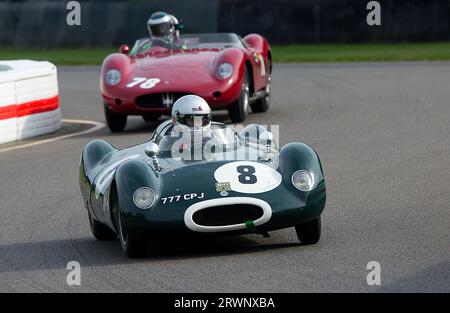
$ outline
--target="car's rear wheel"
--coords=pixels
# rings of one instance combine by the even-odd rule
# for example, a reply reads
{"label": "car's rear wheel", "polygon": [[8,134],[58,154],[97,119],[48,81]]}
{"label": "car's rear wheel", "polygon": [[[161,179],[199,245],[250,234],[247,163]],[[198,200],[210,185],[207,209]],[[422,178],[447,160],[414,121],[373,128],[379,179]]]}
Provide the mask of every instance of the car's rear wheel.
{"label": "car's rear wheel", "polygon": [[305,223],[301,224],[295,226],[295,231],[296,229],[297,236],[300,242],[305,245],[315,244],[320,240],[321,232],[321,218],[319,215],[319,217],[315,219]]}
{"label": "car's rear wheel", "polygon": [[115,232],[106,226],[99,222],[93,218],[91,213],[88,210],[88,215],[90,227],[91,231],[93,235],[97,240],[102,241],[113,240],[117,238],[117,236]]}
{"label": "car's rear wheel", "polygon": [[157,121],[161,115],[162,114],[156,113],[149,113],[151,114],[147,114],[142,116],[144,120],[144,121],[149,122]]}
{"label": "car's rear wheel", "polygon": [[104,108],[106,121],[109,128],[112,132],[120,132],[124,130],[127,122],[127,115],[115,112],[109,109],[108,105],[104,104]]}
{"label": "car's rear wheel", "polygon": [[267,80],[267,82],[265,90],[265,96],[251,104],[251,108],[254,113],[260,113],[265,112],[269,109],[271,102],[271,77],[269,73]]}
{"label": "car's rear wheel", "polygon": [[244,75],[241,89],[241,93],[238,99],[233,103],[231,105],[228,110],[230,118],[233,123],[239,123],[244,122],[248,114],[249,108],[250,88],[247,69],[244,70]]}
{"label": "car's rear wheel", "polygon": [[110,201],[111,211],[122,249],[129,258],[136,258],[144,256],[146,252],[146,245],[147,243],[145,239],[138,236],[129,234],[127,230],[123,225],[120,212],[117,190],[116,189],[114,184],[111,193],[111,197]]}

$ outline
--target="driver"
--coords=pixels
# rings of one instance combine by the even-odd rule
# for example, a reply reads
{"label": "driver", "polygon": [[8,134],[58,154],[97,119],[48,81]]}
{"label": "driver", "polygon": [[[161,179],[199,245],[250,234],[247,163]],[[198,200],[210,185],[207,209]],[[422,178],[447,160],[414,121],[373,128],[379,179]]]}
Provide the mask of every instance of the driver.
{"label": "driver", "polygon": [[203,145],[210,140],[213,136],[211,128],[211,109],[204,99],[195,95],[187,95],[178,99],[174,104],[172,108],[171,119],[171,126],[167,133],[170,136],[165,136],[161,139],[160,146],[172,147],[172,152],[177,151],[178,153],[182,153],[186,152],[191,155],[190,151],[194,152],[195,148],[200,150],[196,151],[201,153]]}
{"label": "driver", "polygon": [[187,95],[178,99],[173,105],[171,114],[172,122],[175,131],[180,132],[202,132],[209,131],[211,126],[211,110],[207,102],[201,97],[194,95]]}
{"label": "driver", "polygon": [[164,46],[168,48],[176,47],[179,40],[179,21],[175,16],[168,14],[164,12],[154,12],[150,17],[147,22],[147,26],[150,36],[150,37],[155,44]]}

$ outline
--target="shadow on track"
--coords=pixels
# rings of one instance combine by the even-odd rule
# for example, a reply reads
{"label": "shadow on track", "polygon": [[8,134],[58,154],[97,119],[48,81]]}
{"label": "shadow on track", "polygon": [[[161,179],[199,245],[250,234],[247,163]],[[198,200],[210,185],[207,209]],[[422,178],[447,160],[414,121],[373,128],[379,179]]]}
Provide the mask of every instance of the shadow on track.
{"label": "shadow on track", "polygon": [[161,241],[157,243],[152,254],[147,253],[143,258],[135,259],[128,259],[122,251],[118,240],[107,242],[99,242],[92,238],[87,238],[41,241],[0,245],[0,272],[8,272],[50,269],[64,269],[69,261],[79,261],[82,267],[89,267],[120,264],[128,264],[162,262],[170,260],[176,260],[217,257],[231,255],[245,254],[277,249],[292,248],[300,245],[300,243],[261,244],[254,240],[243,236],[208,238],[198,238],[194,240]]}

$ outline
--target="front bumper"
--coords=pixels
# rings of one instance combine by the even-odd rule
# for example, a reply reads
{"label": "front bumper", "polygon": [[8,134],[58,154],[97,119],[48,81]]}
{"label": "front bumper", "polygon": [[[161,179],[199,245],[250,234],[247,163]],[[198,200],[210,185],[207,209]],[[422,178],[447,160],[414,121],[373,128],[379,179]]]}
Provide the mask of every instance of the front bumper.
{"label": "front bumper", "polygon": [[[196,88],[187,88],[172,86],[163,86],[148,90],[144,90],[130,89],[120,85],[116,87],[107,86],[103,86],[102,91],[102,97],[104,102],[112,111],[129,115],[144,115],[150,113],[157,113],[170,115],[172,105],[176,99],[183,95],[194,94],[204,98],[213,110],[218,110],[225,109],[231,104],[238,99],[241,93],[242,80],[235,81],[231,79],[219,82],[216,80],[212,80],[203,84],[200,82]],[[149,98],[161,98],[160,102],[143,106],[138,99],[144,96],[149,96]]]}
{"label": "front bumper", "polygon": [[[274,230],[286,228],[307,222],[320,216],[324,209],[326,200],[325,183],[320,184],[311,192],[302,194],[303,198],[293,194],[274,197],[269,194],[264,195],[257,198],[239,195],[205,200],[188,205],[184,208],[176,207],[158,207],[145,211],[138,212],[133,210],[122,212],[122,220],[129,233],[135,233],[141,235],[163,234],[168,236],[173,235],[227,235],[257,233],[263,233]],[[262,207],[264,214],[261,218],[254,220],[250,228],[247,223],[220,226],[207,227],[196,225],[192,220],[192,214],[204,207],[209,205],[214,206],[218,203],[224,204],[235,203],[251,203]]]}

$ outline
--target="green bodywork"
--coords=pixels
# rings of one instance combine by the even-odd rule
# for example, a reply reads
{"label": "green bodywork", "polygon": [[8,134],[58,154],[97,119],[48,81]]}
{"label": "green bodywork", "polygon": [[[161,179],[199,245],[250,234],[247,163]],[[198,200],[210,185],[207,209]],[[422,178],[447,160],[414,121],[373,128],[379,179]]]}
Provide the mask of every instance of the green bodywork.
{"label": "green bodywork", "polygon": [[[274,189],[263,193],[245,194],[230,190],[221,193],[217,188],[214,173],[220,166],[234,161],[212,160],[188,161],[176,160],[162,153],[158,157],[161,171],[155,170],[153,160],[144,153],[146,143],[122,150],[117,150],[104,140],[96,140],[89,143],[83,151],[80,166],[80,186],[85,205],[95,219],[116,231],[114,220],[110,208],[110,192],[114,184],[117,191],[122,224],[129,233],[148,234],[192,234],[197,233],[187,227],[184,220],[184,214],[187,208],[197,202],[213,199],[229,197],[252,197],[266,201],[272,209],[272,215],[269,221],[256,227],[252,221],[245,221],[246,228],[236,231],[229,231],[225,233],[263,233],[272,230],[294,226],[319,217],[324,208],[326,199],[325,182],[320,161],[315,151],[304,143],[291,143],[283,146],[279,153],[278,165],[263,163],[273,167],[281,174],[282,183]],[[308,193],[296,190],[291,181],[292,174],[298,170],[307,170],[315,176],[314,189]],[[149,187],[154,190],[156,197],[154,204],[150,209],[143,210],[135,206],[133,199],[134,192],[141,187]]]}

